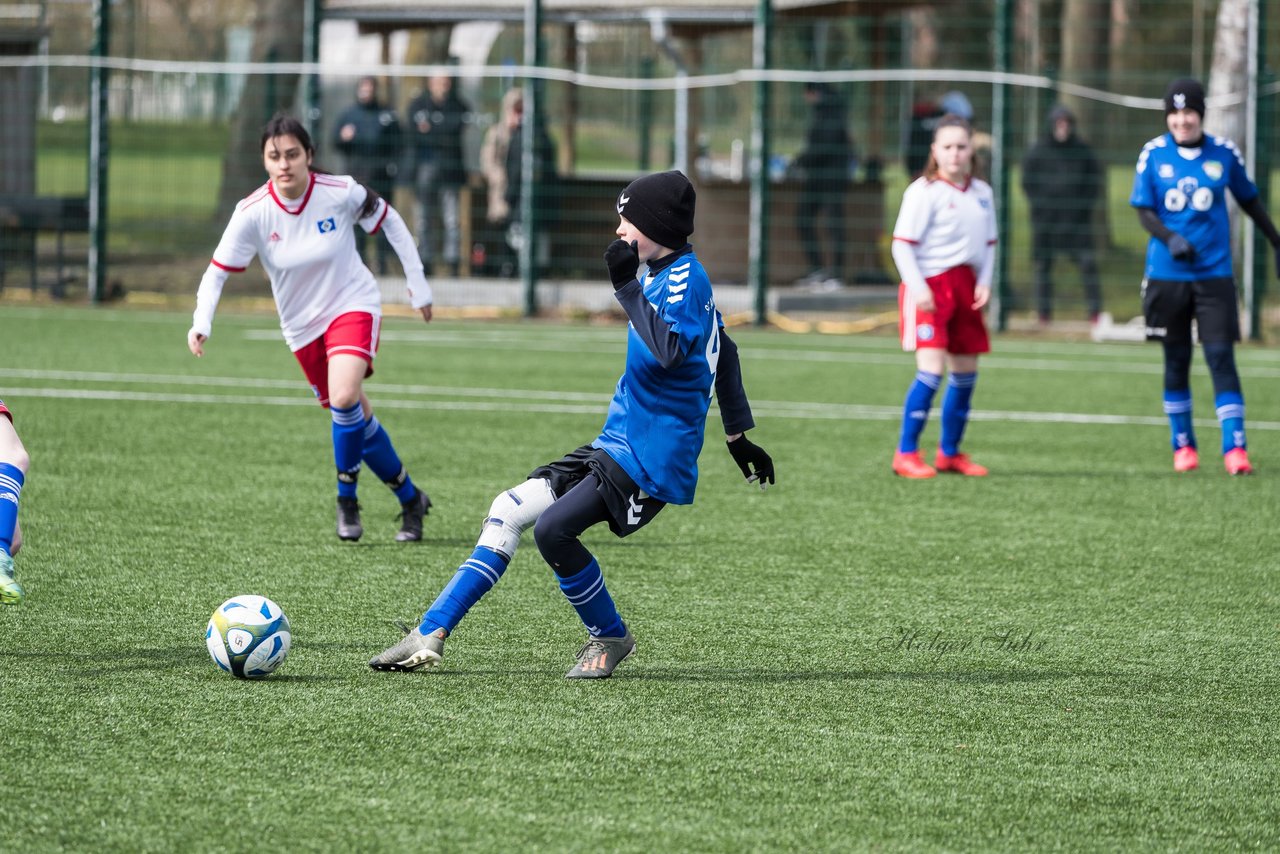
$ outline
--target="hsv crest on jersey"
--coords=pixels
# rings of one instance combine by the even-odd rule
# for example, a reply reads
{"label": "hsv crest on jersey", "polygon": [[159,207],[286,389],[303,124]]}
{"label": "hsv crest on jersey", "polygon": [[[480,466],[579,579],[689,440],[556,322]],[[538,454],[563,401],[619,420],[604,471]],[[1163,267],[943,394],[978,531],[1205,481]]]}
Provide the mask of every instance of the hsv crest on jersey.
{"label": "hsv crest on jersey", "polygon": [[319,232],[323,234],[335,231],[336,229],[336,223],[334,217],[330,217],[316,221]]}

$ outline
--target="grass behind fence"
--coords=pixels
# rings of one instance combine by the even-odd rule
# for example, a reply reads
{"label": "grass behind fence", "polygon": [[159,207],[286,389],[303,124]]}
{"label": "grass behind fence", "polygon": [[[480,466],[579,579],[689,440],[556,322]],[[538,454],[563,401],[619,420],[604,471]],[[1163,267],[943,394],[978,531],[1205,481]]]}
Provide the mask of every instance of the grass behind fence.
{"label": "grass behind fence", "polygon": [[[389,617],[415,618],[468,553],[492,495],[595,434],[622,360],[621,326],[388,322],[370,393],[412,473],[436,500],[422,544],[394,544],[396,502],[370,477],[360,484],[367,534],[358,545],[334,537],[328,417],[311,400],[270,316],[239,315],[224,305],[202,361],[185,352],[186,314],[0,307],[0,389],[34,458],[21,509],[27,544],[17,563],[28,601],[0,611],[2,850],[216,851],[276,842],[292,850],[1017,850],[1188,850],[1277,847],[1277,707],[1275,478],[1280,470],[1280,363],[1272,350],[1240,352],[1258,475],[1232,480],[1216,460],[1208,379],[1198,364],[1194,378],[1205,469],[1175,477],[1159,406],[1159,353],[1145,346],[1069,345],[1001,338],[983,366],[967,448],[994,470],[987,480],[900,481],[888,473],[898,408],[913,367],[888,338],[791,336],[737,329],[760,442],[778,461],[779,485],[765,494],[742,483],[710,420],[697,504],[665,509],[652,526],[622,542],[599,529],[586,536],[639,643],[637,654],[604,684],[563,680],[583,631],[529,540],[500,584],[450,639],[443,669],[421,675],[373,674],[364,662],[397,638]],[[292,618],[296,645],[280,673],[261,683],[237,682],[218,671],[203,650],[204,621],[222,599],[250,591],[273,597]]]}

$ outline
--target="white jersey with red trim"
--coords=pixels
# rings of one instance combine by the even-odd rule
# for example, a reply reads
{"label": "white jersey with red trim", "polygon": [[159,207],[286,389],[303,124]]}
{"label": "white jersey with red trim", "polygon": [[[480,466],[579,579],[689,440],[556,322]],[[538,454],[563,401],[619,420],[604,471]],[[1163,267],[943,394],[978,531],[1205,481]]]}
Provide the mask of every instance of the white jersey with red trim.
{"label": "white jersey with red trim", "polygon": [[353,178],[312,172],[306,193],[298,200],[281,199],[270,180],[238,204],[213,255],[210,272],[222,271],[223,276],[206,276],[198,296],[194,329],[207,334],[221,289],[226,273],[243,272],[256,255],[268,274],[284,338],[294,352],[322,335],[336,317],[349,312],[365,312],[381,317],[381,296],[378,283],[357,252],[353,227],[358,226],[372,234],[388,224],[387,233],[405,269],[412,304],[416,307],[430,303],[432,297],[411,239],[401,217],[380,197],[367,217],[359,218],[369,192]]}
{"label": "white jersey with red trim", "polygon": [[963,187],[939,178],[930,180],[920,176],[906,189],[893,233],[893,240],[911,244],[921,272],[926,279],[964,264],[981,271],[989,249],[998,239],[992,187],[983,180],[971,177]]}

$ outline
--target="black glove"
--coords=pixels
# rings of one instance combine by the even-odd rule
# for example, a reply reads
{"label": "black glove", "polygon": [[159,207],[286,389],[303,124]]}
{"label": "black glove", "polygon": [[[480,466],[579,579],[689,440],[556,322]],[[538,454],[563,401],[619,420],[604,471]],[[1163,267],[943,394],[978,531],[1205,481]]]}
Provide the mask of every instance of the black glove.
{"label": "black glove", "polygon": [[749,483],[759,481],[761,489],[775,482],[774,464],[769,454],[742,435],[738,439],[727,442],[728,450]]}
{"label": "black glove", "polygon": [[1181,235],[1173,233],[1167,242],[1167,247],[1173,259],[1186,262],[1192,262],[1196,256],[1195,248]]}
{"label": "black glove", "polygon": [[607,248],[604,253],[604,259],[609,271],[612,284],[616,290],[636,279],[639,266],[638,248],[636,240],[629,243],[621,239],[616,239]]}

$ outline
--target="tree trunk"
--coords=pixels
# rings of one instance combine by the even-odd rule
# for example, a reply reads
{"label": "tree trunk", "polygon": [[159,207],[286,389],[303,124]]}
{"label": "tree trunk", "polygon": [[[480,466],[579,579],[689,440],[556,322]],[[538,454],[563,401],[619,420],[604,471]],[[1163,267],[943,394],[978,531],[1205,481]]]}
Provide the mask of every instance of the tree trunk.
{"label": "tree trunk", "polygon": [[[301,80],[295,75],[255,75],[247,80],[233,122],[223,165],[222,183],[219,196],[218,219],[224,221],[229,217],[237,202],[265,180],[259,143],[262,126],[278,111],[293,111]],[[302,62],[305,0],[265,0],[258,7],[254,23],[254,36],[251,58],[252,62]]]}
{"label": "tree trunk", "polygon": [[[1110,17],[1110,0],[1064,0],[1062,9],[1061,32],[1061,81],[1105,89],[1108,46],[1107,27]],[[1099,125],[1100,113],[1094,100],[1064,95],[1062,101],[1076,114],[1083,137],[1092,138]]]}
{"label": "tree trunk", "polygon": [[[1216,21],[1212,63],[1206,92],[1210,99],[1234,93],[1244,93],[1247,85],[1248,31],[1249,0],[1221,0]],[[1234,140],[1243,151],[1250,141],[1245,138],[1245,116],[1246,104],[1241,100],[1232,104],[1216,106],[1206,111],[1205,128],[1208,132]]]}

